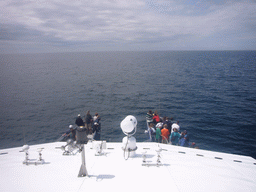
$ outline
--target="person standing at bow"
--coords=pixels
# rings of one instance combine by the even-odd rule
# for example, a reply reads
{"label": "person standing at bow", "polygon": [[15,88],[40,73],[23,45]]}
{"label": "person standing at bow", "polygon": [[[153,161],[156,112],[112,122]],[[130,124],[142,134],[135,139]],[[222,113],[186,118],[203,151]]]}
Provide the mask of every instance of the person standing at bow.
{"label": "person standing at bow", "polygon": [[157,112],[156,110],[153,116],[153,121],[155,125],[161,121],[160,117]]}
{"label": "person standing at bow", "polygon": [[77,116],[75,123],[78,127],[83,126],[85,126],[84,121],[82,119],[80,114],[78,114],[78,118]]}
{"label": "person standing at bow", "polygon": [[100,140],[101,125],[100,121],[101,119],[99,115],[97,114],[99,113],[95,113],[95,116],[93,118],[93,131],[94,135],[93,139],[96,140]]}
{"label": "person standing at bow", "polygon": [[92,134],[92,125],[93,119],[90,113],[90,111],[87,111],[87,113],[85,119],[85,120],[87,131],[88,134]]}
{"label": "person standing at bow", "polygon": [[149,126],[152,122],[153,124],[153,114],[151,110],[150,109],[146,115],[146,120],[148,125],[146,126]]}
{"label": "person standing at bow", "polygon": [[166,124],[164,124],[163,129],[161,131],[162,139],[162,143],[168,144],[169,142],[169,136],[170,134],[168,129],[168,125]]}

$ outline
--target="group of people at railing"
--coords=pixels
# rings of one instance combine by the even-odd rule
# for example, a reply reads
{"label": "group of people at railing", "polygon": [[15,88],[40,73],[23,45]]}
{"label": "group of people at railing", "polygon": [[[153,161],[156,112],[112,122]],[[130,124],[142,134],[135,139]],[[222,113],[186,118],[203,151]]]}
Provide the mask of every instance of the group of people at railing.
{"label": "group of people at railing", "polygon": [[149,140],[153,142],[163,143],[167,144],[178,145],[186,147],[195,147],[195,143],[190,143],[189,141],[189,137],[187,131],[185,130],[181,133],[180,130],[179,121],[174,121],[172,117],[170,118],[165,116],[161,118],[155,110],[154,114],[150,109],[146,115],[147,127],[149,128],[145,131],[149,134]]}
{"label": "group of people at railing", "polygon": [[76,140],[76,127],[77,125],[79,127],[85,127],[87,135],[93,135],[93,139],[96,140],[100,140],[101,125],[100,121],[101,119],[98,113],[94,113],[96,114],[92,117],[89,110],[88,112],[87,110],[86,116],[84,116],[84,121],[82,118],[80,114],[79,113],[75,121],[75,122],[76,126],[71,125],[69,126],[69,130],[68,130],[62,135],[66,141],[67,137],[68,138],[75,140]]}

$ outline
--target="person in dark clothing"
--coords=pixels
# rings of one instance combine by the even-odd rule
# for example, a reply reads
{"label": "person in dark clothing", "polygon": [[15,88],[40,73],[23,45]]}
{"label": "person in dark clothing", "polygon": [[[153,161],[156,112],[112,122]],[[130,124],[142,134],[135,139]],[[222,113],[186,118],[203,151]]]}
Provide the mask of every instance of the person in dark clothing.
{"label": "person in dark clothing", "polygon": [[81,126],[85,126],[85,125],[79,113],[78,116],[76,119],[75,124],[80,127]]}
{"label": "person in dark clothing", "polygon": [[[180,139],[184,138],[185,135],[187,135],[187,131],[185,129],[182,133],[181,131],[181,135],[179,140],[182,140]],[[188,137],[187,139],[189,139]]]}
{"label": "person in dark clothing", "polygon": [[87,113],[85,119],[86,127],[88,131],[89,134],[93,133],[92,132],[92,125],[93,119],[90,113],[90,111],[87,111]]}
{"label": "person in dark clothing", "polygon": [[199,148],[195,146],[197,145],[194,143],[195,142],[191,143],[189,141],[189,137],[186,133],[186,135],[183,136],[185,137],[182,137],[179,141],[179,145],[185,147]]}
{"label": "person in dark clothing", "polygon": [[68,138],[72,139],[74,142],[76,139],[76,130],[73,125],[70,125],[69,128],[69,130],[65,132],[62,136],[67,139]]}
{"label": "person in dark clothing", "polygon": [[185,135],[184,137],[180,139],[179,144],[181,146],[185,147],[189,147],[190,146],[189,141],[188,135]]}

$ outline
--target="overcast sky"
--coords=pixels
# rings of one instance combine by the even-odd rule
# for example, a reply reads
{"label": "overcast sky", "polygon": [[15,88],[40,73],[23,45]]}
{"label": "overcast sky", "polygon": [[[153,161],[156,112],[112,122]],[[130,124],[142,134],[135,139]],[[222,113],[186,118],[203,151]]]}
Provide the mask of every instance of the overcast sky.
{"label": "overcast sky", "polygon": [[0,0],[0,53],[47,52],[101,51],[117,51],[122,50],[126,51],[163,50],[256,50],[256,0],[250,0],[180,0],[73,0]]}

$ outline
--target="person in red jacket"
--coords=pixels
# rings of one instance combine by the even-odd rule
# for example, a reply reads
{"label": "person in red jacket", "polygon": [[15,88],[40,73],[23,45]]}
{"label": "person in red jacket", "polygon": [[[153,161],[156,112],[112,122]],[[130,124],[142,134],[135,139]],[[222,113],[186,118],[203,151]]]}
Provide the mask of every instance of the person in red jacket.
{"label": "person in red jacket", "polygon": [[157,111],[156,110],[153,116],[153,121],[155,125],[159,122],[161,121],[161,120],[158,114],[157,115]]}
{"label": "person in red jacket", "polygon": [[167,124],[164,124],[164,126],[162,130],[161,131],[162,139],[162,143],[168,144],[169,142],[169,135],[170,135]]}

